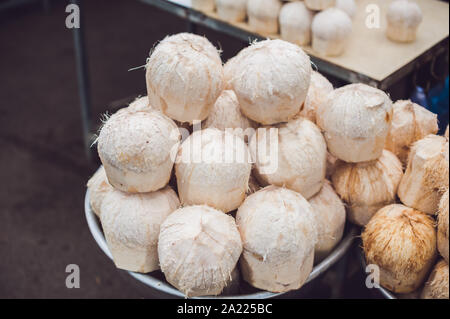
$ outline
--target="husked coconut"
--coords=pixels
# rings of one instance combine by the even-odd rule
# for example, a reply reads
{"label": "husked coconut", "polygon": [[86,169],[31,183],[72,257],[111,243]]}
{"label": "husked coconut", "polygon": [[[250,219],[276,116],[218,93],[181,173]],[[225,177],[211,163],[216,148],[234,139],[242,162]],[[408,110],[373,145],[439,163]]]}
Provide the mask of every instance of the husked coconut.
{"label": "husked coconut", "polygon": [[304,0],[305,4],[310,10],[319,11],[324,10],[331,7],[335,5],[335,0]]}
{"label": "husked coconut", "polygon": [[422,299],[449,299],[449,266],[445,260],[440,260],[436,265],[433,270],[427,282],[426,282],[423,290],[421,296]]}
{"label": "husked coconut", "polygon": [[312,69],[310,59],[299,46],[281,40],[267,40],[258,42],[242,50],[230,63],[226,72],[229,83],[238,98],[243,114],[256,122],[264,124],[273,124],[287,121],[295,116],[300,110],[309,88]]}
{"label": "husked coconut", "polygon": [[269,184],[286,187],[299,193],[307,199],[319,192],[322,187],[325,178],[326,168],[326,155],[327,151],[325,141],[318,127],[310,121],[304,118],[299,119],[283,124],[279,125],[272,129],[266,128],[258,129],[252,138],[249,144],[250,152],[255,163],[255,168],[256,176],[262,185],[269,185]]}
{"label": "husked coconut", "polygon": [[263,35],[274,34],[278,34],[278,19],[280,10],[282,5],[281,1],[277,0],[248,0],[247,5],[248,24],[252,30]]}
{"label": "husked coconut", "polygon": [[230,133],[213,128],[194,132],[184,141],[179,150],[176,166],[176,173],[179,196],[183,205],[196,205],[205,204],[227,213],[238,208],[244,199],[248,188],[248,184],[251,171],[251,162],[248,148],[243,139]]}
{"label": "husked coconut", "polygon": [[421,139],[430,134],[436,134],[439,128],[438,126],[437,115],[431,112],[419,105],[408,100],[401,100],[393,103],[393,115],[392,126],[386,140],[385,148],[391,151],[399,158],[402,163],[406,164],[407,162],[410,146],[416,141]]}
{"label": "husked coconut", "polygon": [[189,297],[220,294],[232,278],[231,274],[236,265],[242,250],[242,243],[234,218],[208,206],[188,206],[179,209],[171,214],[162,224],[158,244],[158,250],[161,269],[165,276],[167,281]]}
{"label": "husked coconut", "polygon": [[239,22],[244,21],[246,17],[247,7],[247,0],[216,0],[217,12],[218,16],[223,19],[229,22]]}
{"label": "husked coconut", "polygon": [[284,5],[281,9],[279,17],[280,29],[281,36],[284,40],[300,45],[306,45],[310,43],[311,39],[311,27],[313,15],[313,12],[308,9],[303,2],[291,2]]}
{"label": "husked coconut", "polygon": [[327,257],[338,243],[339,243],[343,236],[346,218],[346,211],[343,203],[334,190],[329,181],[326,181],[318,194],[317,194],[309,200],[316,218],[316,222],[318,235],[318,240],[315,246],[315,260],[320,261]]}
{"label": "husked coconut", "polygon": [[341,161],[336,166],[332,179],[336,191],[347,204],[348,217],[351,222],[362,226],[366,225],[372,217],[378,210],[387,205],[395,202],[397,190],[403,174],[402,164],[394,154],[384,149],[381,157],[374,161],[358,163],[348,163]]}
{"label": "husked coconut", "polygon": [[163,189],[155,192],[140,194],[132,194],[126,193],[116,190],[107,193],[102,203],[101,210],[101,222],[107,243],[113,257],[115,263],[118,268],[136,272],[146,273],[159,269],[158,253],[157,246],[160,228],[163,221],[175,210],[181,205],[175,192],[168,186]]}
{"label": "husked coconut", "polygon": [[314,123],[316,123],[316,111],[319,105],[325,101],[326,97],[329,93],[333,91],[333,85],[322,75],[318,72],[314,71],[311,74],[311,78],[310,85],[304,104],[299,114],[301,116],[305,117]]}
{"label": "husked coconut", "polygon": [[440,253],[444,258],[447,263],[449,262],[449,191],[448,188],[442,197],[440,203],[438,215],[438,234],[437,239],[438,245],[438,249]]}
{"label": "husked coconut", "polygon": [[414,143],[411,149],[406,170],[398,189],[398,195],[403,204],[429,214],[434,215],[438,210],[439,203],[442,193],[449,185],[449,162],[448,158],[449,150],[449,144],[447,139],[441,136],[433,135],[429,135],[424,138]]}
{"label": "husked coconut", "polygon": [[253,135],[255,123],[253,123],[241,113],[239,102],[235,94],[232,90],[224,90],[215,103],[208,117],[203,124],[203,128],[215,128],[228,131],[239,136],[245,140]]}
{"label": "husked coconut", "polygon": [[348,162],[362,162],[375,160],[381,156],[391,126],[392,118],[392,102],[388,96],[382,91],[364,84],[350,84],[330,92],[324,102],[318,106],[316,115],[317,123],[323,131],[329,150],[333,155],[342,160]]}
{"label": "husked coconut", "polygon": [[357,10],[357,6],[355,0],[336,0],[335,7],[343,11],[348,14],[350,18],[353,18],[355,15]]}
{"label": "husked coconut", "polygon": [[314,257],[314,247],[317,241],[316,221],[310,204],[299,194],[290,190],[273,186],[269,186],[249,196],[239,208],[236,216],[236,220],[243,244],[243,253],[240,261],[241,273],[244,280],[257,288],[273,292],[283,292],[299,288],[304,284],[312,270]]}
{"label": "husked coconut", "polygon": [[389,39],[398,42],[410,42],[415,41],[417,30],[423,18],[422,12],[419,6],[414,2],[406,0],[395,0],[389,6],[387,14],[387,27],[386,34]]}
{"label": "husked coconut", "polygon": [[434,220],[429,216],[417,210],[398,204],[394,204],[385,207],[376,213],[367,225],[362,234],[363,247],[367,264],[373,264],[379,266],[380,284],[394,293],[411,293],[421,286],[433,265],[437,255],[436,250],[436,234],[434,226]]}
{"label": "husked coconut", "polygon": [[112,115],[103,126],[98,137],[98,153],[104,167],[110,183],[116,188],[123,191],[133,193],[141,193],[155,191],[167,185],[169,180],[180,138],[180,134],[177,126],[172,120],[157,111],[149,112],[123,112]]}
{"label": "husked coconut", "polygon": [[215,0],[191,0],[191,2],[192,8],[200,11],[207,12],[214,12],[215,6]]}
{"label": "husked coconut", "polygon": [[147,89],[150,106],[160,110],[169,117],[180,122],[187,122],[192,124],[194,120],[204,120],[208,115],[210,110],[221,93],[224,87],[224,79],[222,62],[218,51],[206,38],[188,33],[181,33],[166,38],[158,44],[151,54],[146,66],[146,75]]}
{"label": "husked coconut", "polygon": [[344,51],[350,38],[352,30],[352,22],[349,16],[343,11],[333,7],[319,13],[315,15],[312,24],[312,47],[315,52],[321,55],[328,56],[340,56]]}
{"label": "husked coconut", "polygon": [[93,212],[100,218],[101,212],[101,204],[106,194],[112,190],[113,188],[108,181],[105,170],[103,166],[101,166],[89,180],[87,186],[89,191],[89,195],[90,205]]}

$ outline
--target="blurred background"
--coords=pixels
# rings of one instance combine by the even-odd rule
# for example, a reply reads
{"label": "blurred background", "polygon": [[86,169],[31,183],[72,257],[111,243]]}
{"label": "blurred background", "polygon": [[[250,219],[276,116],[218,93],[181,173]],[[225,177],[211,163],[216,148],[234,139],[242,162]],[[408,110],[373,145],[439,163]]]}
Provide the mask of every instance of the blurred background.
{"label": "blurred background", "polygon": [[[125,273],[116,269],[114,265],[100,250],[89,232],[84,215],[85,184],[99,165],[95,149],[87,153],[85,146],[90,141],[90,136],[83,136],[83,119],[89,126],[90,133],[95,133],[101,123],[99,118],[106,112],[112,113],[137,96],[146,94],[144,69],[127,70],[144,65],[149,52],[156,42],[171,34],[192,30],[187,21],[170,13],[139,1],[109,0],[82,1],[81,10],[86,62],[86,74],[90,111],[83,118],[81,110],[73,31],[65,27],[67,1],[47,1],[0,0],[0,68],[2,76],[0,91],[0,178],[3,182],[0,193],[0,298],[152,298],[152,293]],[[394,99],[416,97],[423,98],[418,87],[431,94],[425,100],[430,102],[432,96],[447,93],[446,105],[439,109],[442,128],[448,119],[448,38],[447,51],[434,62],[434,77],[429,64],[425,64],[389,90]],[[349,263],[344,288],[336,296],[343,298],[359,298],[380,297],[364,287],[364,276],[358,263]],[[194,29],[223,50],[223,60],[227,61],[249,43],[198,25]],[[81,284],[80,289],[67,289],[65,283],[67,274],[65,270],[68,264],[76,264],[80,266]],[[322,284],[314,288],[311,297],[330,297],[334,274],[323,277]],[[340,80],[330,77],[335,86],[345,84]]]}

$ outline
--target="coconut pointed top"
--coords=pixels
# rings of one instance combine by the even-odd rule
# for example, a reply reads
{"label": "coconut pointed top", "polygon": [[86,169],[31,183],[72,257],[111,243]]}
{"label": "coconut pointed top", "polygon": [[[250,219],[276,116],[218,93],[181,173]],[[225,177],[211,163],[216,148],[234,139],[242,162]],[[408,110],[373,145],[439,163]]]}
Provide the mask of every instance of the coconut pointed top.
{"label": "coconut pointed top", "polygon": [[312,24],[312,31],[315,36],[321,39],[325,40],[329,39],[336,40],[344,39],[348,38],[350,33],[352,29],[352,21],[348,15],[343,11],[337,8],[329,8],[317,14],[314,18]]}
{"label": "coconut pointed top", "polygon": [[411,27],[414,27],[418,25],[422,22],[423,16],[422,12],[419,6],[414,2],[406,0],[396,0],[391,3],[388,9],[387,16],[388,20],[392,23],[398,23],[405,24]]}

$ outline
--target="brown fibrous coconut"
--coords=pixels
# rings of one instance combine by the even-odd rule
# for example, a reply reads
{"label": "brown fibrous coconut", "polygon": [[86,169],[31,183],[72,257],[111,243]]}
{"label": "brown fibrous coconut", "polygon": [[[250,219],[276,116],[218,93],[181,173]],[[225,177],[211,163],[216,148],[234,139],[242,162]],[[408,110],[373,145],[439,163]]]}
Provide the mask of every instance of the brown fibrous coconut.
{"label": "brown fibrous coconut", "polygon": [[437,239],[438,245],[438,249],[440,253],[444,258],[447,263],[449,262],[449,191],[448,188],[442,197],[440,203],[438,215],[438,234]]}
{"label": "brown fibrous coconut", "polygon": [[423,288],[421,295],[421,299],[449,299],[449,267],[446,261],[441,259],[435,266]]}

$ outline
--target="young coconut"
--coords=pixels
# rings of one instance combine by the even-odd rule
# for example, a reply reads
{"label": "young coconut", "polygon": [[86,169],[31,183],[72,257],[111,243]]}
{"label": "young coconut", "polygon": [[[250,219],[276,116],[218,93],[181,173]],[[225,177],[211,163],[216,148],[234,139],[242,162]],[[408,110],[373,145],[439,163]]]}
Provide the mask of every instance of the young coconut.
{"label": "young coconut", "polygon": [[159,269],[159,264],[157,246],[160,226],[167,217],[170,214],[180,206],[179,200],[175,192],[168,186],[163,189],[155,192],[140,194],[130,194],[115,190],[108,193],[103,200],[101,208],[101,222],[107,243],[113,257],[115,263],[118,268],[136,272],[147,273]]}
{"label": "young coconut", "polygon": [[318,235],[318,240],[315,246],[315,261],[320,261],[327,257],[338,243],[339,243],[343,236],[346,218],[346,211],[343,203],[334,190],[329,181],[326,181],[323,186],[320,192],[309,200],[316,218],[316,222]]}
{"label": "young coconut", "polygon": [[90,205],[93,212],[100,218],[101,212],[101,205],[104,198],[106,194],[112,190],[113,188],[108,181],[105,170],[103,166],[101,166],[89,180],[87,186],[89,191],[89,195]]}
{"label": "young coconut", "polygon": [[259,33],[263,35],[274,34],[278,34],[278,19],[280,10],[282,5],[281,1],[277,0],[248,0],[247,5],[248,24],[253,31]]}
{"label": "young coconut", "polygon": [[387,28],[386,33],[388,38],[393,41],[400,42],[415,42],[417,30],[423,18],[422,12],[419,6],[414,2],[406,0],[396,0],[391,3],[388,9],[387,16]]}
{"label": "young coconut", "polygon": [[246,17],[247,7],[247,0],[216,0],[217,13],[220,18],[225,20],[229,22],[240,22],[244,21]]}
{"label": "young coconut", "polygon": [[408,100],[401,100],[393,103],[393,115],[392,126],[386,140],[385,148],[394,153],[400,160],[405,165],[407,162],[410,146],[415,142],[430,134],[436,134],[439,128],[438,126],[437,115],[431,112],[419,105]]}
{"label": "young coconut", "polygon": [[438,217],[438,234],[437,239],[438,245],[438,249],[440,253],[444,258],[447,263],[449,262],[449,191],[448,188],[442,197],[440,203]]}
{"label": "young coconut", "polygon": [[110,183],[116,188],[123,191],[133,193],[139,193],[155,191],[165,186],[169,181],[174,161],[175,155],[179,145],[180,135],[178,128],[172,120],[157,111],[149,112],[122,112],[112,115],[103,126],[98,137],[98,153],[104,167]]}
{"label": "young coconut", "polygon": [[431,273],[429,278],[425,285],[421,295],[421,299],[449,299],[449,267],[446,261],[440,260],[436,265]]}
{"label": "young coconut", "polygon": [[372,217],[378,210],[387,205],[395,202],[397,190],[403,174],[402,164],[394,154],[384,149],[380,158],[374,161],[358,163],[348,163],[341,161],[337,164],[335,171],[332,177],[333,184],[337,192],[343,200],[347,203],[348,219],[353,223],[362,226],[366,225]]}
{"label": "young coconut", "polygon": [[316,123],[316,111],[319,105],[323,103],[329,93],[333,91],[333,85],[322,75],[318,72],[314,71],[311,74],[311,78],[310,85],[305,101],[301,110],[299,116],[305,117],[314,123]]}
{"label": "young coconut", "polygon": [[310,83],[312,69],[310,59],[299,46],[281,40],[267,40],[258,42],[244,49],[234,58],[228,62],[227,78],[239,101],[243,114],[256,122],[268,125],[287,121],[295,116],[299,111],[306,97]]}
{"label": "young coconut", "polygon": [[228,213],[238,208],[244,199],[248,188],[248,184],[251,171],[251,163],[248,148],[243,139],[230,133],[213,128],[194,132],[184,141],[179,150],[176,166],[176,175],[179,195],[183,205],[198,205],[205,204]]}
{"label": "young coconut", "polygon": [[156,46],[147,62],[146,80],[149,102],[154,108],[158,109],[171,118],[180,122],[188,122],[192,124],[194,120],[204,120],[222,91],[224,86],[224,79],[222,62],[218,51],[206,38],[192,34],[183,33],[167,37]]}
{"label": "young coconut", "polygon": [[252,138],[249,144],[250,152],[255,163],[255,170],[256,176],[262,185],[269,185],[269,184],[286,187],[299,193],[307,199],[319,192],[322,187],[325,178],[326,168],[326,156],[327,150],[325,141],[318,127],[310,121],[304,118],[298,118],[298,119],[275,127],[278,131],[277,136],[271,136],[271,129],[265,128],[258,129]]}
{"label": "young coconut", "polygon": [[306,7],[303,2],[291,2],[284,5],[283,6],[280,12],[279,20],[280,26],[281,36],[284,40],[300,45],[306,45],[310,43],[311,39],[311,27],[313,15],[313,12]]}
{"label": "young coconut", "polygon": [[222,130],[227,130],[231,133],[236,134],[245,140],[250,139],[256,125],[241,113],[239,102],[235,94],[232,90],[224,90],[215,103],[208,117],[203,124],[203,128],[216,128]]}
{"label": "young coconut", "polygon": [[441,136],[433,135],[429,135],[424,138],[414,143],[411,149],[406,170],[398,189],[398,195],[403,204],[429,214],[433,215],[437,212],[442,193],[449,185],[449,163],[448,159],[449,149],[449,144],[447,139]]}
{"label": "young coconut", "polygon": [[357,6],[355,0],[336,0],[335,7],[343,11],[348,14],[349,17],[352,18],[355,16],[357,10]]}
{"label": "young coconut", "polygon": [[318,106],[316,116],[318,124],[324,132],[329,151],[335,156],[340,159],[347,162],[362,162],[375,160],[381,156],[391,124],[392,118],[392,102],[388,96],[382,91],[364,84],[350,84],[330,92],[324,102]]}
{"label": "young coconut", "polygon": [[321,11],[331,7],[335,5],[335,0],[305,0],[305,5],[311,10],[317,11]]}
{"label": "young coconut", "polygon": [[362,234],[362,240],[367,264],[373,264],[378,266],[380,271],[380,284],[394,293],[411,293],[420,287],[424,281],[436,258],[436,234],[434,226],[434,220],[429,216],[417,210],[398,204],[393,204],[383,208],[376,213],[367,225]]}
{"label": "young coconut", "polygon": [[346,47],[351,35],[352,29],[352,22],[349,16],[342,10],[335,8],[330,8],[315,15],[312,24],[312,48],[317,53],[324,56],[338,56],[342,54]]}
{"label": "young coconut", "polygon": [[300,288],[306,281],[313,267],[314,253],[314,247],[317,241],[316,221],[310,204],[299,194],[290,190],[273,186],[269,186],[249,196],[237,211],[236,222],[240,231],[244,249],[240,260],[241,272],[244,280],[257,288],[273,292],[283,292]]}
{"label": "young coconut", "polygon": [[207,206],[188,206],[179,209],[170,215],[162,224],[158,244],[158,250],[161,268],[167,281],[189,297],[212,295],[219,295],[232,278],[231,274],[236,265],[242,250],[242,242],[233,217]]}
{"label": "young coconut", "polygon": [[198,10],[204,12],[214,12],[215,6],[215,0],[191,0],[191,4],[193,9]]}

